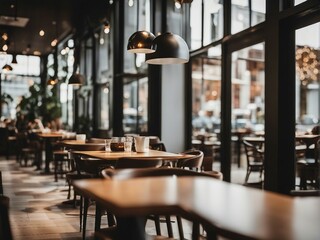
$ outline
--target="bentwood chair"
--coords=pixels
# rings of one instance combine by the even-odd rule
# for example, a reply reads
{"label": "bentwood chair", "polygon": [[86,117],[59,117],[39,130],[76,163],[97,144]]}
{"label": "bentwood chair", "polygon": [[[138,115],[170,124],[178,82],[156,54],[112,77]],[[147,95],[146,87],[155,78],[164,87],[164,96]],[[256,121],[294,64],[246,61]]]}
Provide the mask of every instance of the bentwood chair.
{"label": "bentwood chair", "polygon": [[203,152],[199,150],[192,149],[183,152],[180,154],[184,154],[193,155],[193,156],[189,158],[183,159],[178,160],[177,165],[178,168],[182,168],[186,169],[187,168],[191,170],[200,171],[202,167],[204,156]]}
{"label": "bentwood chair", "polygon": [[[68,146],[69,155],[72,168],[70,172],[66,174],[66,178],[69,185],[69,192],[73,181],[81,179],[85,179],[97,177],[100,170],[97,170],[97,163],[105,163],[101,160],[87,159],[82,159],[80,155],[74,153],[74,151],[99,151],[104,149],[104,144],[98,143],[92,143],[90,144],[86,143],[81,144],[69,145]],[[89,205],[89,199],[85,199],[80,195],[80,232],[82,229],[83,239],[85,238],[86,228],[85,230],[86,223],[87,213]],[[79,195],[75,190],[74,192],[74,197],[73,201],[75,207],[77,202],[77,195]],[[105,166],[101,168],[102,170]],[[84,228],[81,227],[84,226]]]}
{"label": "bentwood chair", "polygon": [[247,164],[247,170],[245,180],[245,184],[249,183],[248,182],[249,177],[252,172],[259,172],[260,174],[260,179],[262,179],[262,174],[264,170],[264,156],[263,152],[259,149],[257,145],[252,144],[245,140],[243,140],[243,142],[245,149]]}
{"label": "bentwood chair", "polygon": [[[174,175],[178,177],[185,176],[198,176],[209,177],[217,179],[222,179],[222,174],[216,171],[210,172],[200,172],[192,171],[184,169],[176,168],[156,168],[134,169],[109,169],[111,168],[102,170],[101,174],[105,179],[114,180],[125,180],[135,178],[147,177],[168,176],[172,176]],[[99,239],[104,239],[105,235],[111,234],[111,236],[114,236],[114,228],[110,229],[103,229],[95,232],[95,236]],[[193,221],[192,239],[200,239],[200,226],[197,221]],[[178,225],[181,224],[181,226],[178,226],[179,230],[179,239],[184,239],[184,235],[180,232],[182,228],[182,222],[178,222]],[[173,237],[172,235],[168,237]],[[188,219],[191,220],[193,219]]]}
{"label": "bentwood chair", "polygon": [[[116,163],[114,168],[110,167],[109,167],[104,170],[101,171],[101,175],[102,177],[106,177],[107,176],[103,173],[107,171],[107,169],[131,169],[152,168],[157,168],[161,167],[166,159],[159,157],[150,157],[146,158],[146,157],[142,158],[136,157],[123,157],[118,159]],[[96,217],[95,230],[100,229],[101,217],[101,215],[104,210],[102,209],[98,209],[97,205]],[[113,227],[116,224],[113,216],[111,213],[107,213],[108,223],[109,227]],[[155,222],[157,231],[158,234],[160,231],[160,221],[158,217],[159,216],[153,216]],[[110,230],[109,228],[108,231]]]}
{"label": "bentwood chair", "polygon": [[300,189],[305,191],[308,187],[308,185],[314,188],[315,189],[320,189],[320,138],[315,145],[314,154],[314,158],[312,159],[307,158],[301,159],[297,161],[297,166],[298,174],[300,178]]}
{"label": "bentwood chair", "polygon": [[9,203],[10,199],[8,197],[4,196],[0,196],[0,239],[7,240],[11,240],[13,239],[10,222],[9,217]]}

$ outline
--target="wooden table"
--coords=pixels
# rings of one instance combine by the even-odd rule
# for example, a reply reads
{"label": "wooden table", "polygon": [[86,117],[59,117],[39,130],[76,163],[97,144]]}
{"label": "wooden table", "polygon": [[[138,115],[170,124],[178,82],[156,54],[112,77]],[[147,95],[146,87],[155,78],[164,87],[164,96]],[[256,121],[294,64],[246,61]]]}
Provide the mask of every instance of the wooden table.
{"label": "wooden table", "polygon": [[164,158],[166,159],[175,161],[175,160],[187,158],[191,157],[191,155],[186,155],[167,152],[162,151],[152,150],[150,149],[149,151],[144,153],[130,152],[116,152],[96,151],[75,151],[74,153],[82,155],[82,156],[94,158],[105,160],[118,160],[119,158],[126,157],[157,157]]}
{"label": "wooden table", "polygon": [[319,138],[320,140],[320,135],[304,134],[306,135],[296,135],[296,140],[300,140],[304,142],[306,144],[307,148],[311,147],[309,146],[316,143]]}
{"label": "wooden table", "polygon": [[104,207],[119,216],[131,219],[134,217],[145,216],[149,214],[177,214],[189,219],[196,220],[203,224],[208,234],[208,239],[212,239],[214,231],[229,238],[238,239],[320,239],[320,198],[316,197],[300,198],[292,198],[287,196],[228,183],[205,177],[171,177],[161,177],[139,178],[127,180],[109,180],[99,179],[74,181],[74,188],[85,196],[95,200]]}
{"label": "wooden table", "polygon": [[50,133],[37,133],[38,137],[43,138],[45,142],[45,168],[44,172],[46,173],[50,173],[49,165],[52,160],[53,156],[52,145],[52,140],[56,140],[62,138],[64,135],[61,133],[54,132]]}
{"label": "wooden table", "polygon": [[303,135],[296,135],[295,139],[304,142],[306,145],[306,157],[315,158],[316,155],[315,151],[317,151],[316,147],[314,148],[314,152],[312,148],[309,147],[313,144],[316,144],[319,139],[320,139],[320,135],[305,134]]}

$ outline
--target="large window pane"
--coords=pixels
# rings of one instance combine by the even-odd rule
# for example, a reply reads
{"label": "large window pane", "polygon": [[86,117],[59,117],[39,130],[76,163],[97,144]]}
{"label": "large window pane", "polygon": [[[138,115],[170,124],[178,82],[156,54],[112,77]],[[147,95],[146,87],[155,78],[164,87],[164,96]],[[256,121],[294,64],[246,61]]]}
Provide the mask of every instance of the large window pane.
{"label": "large window pane", "polygon": [[220,38],[222,38],[223,32],[223,5],[219,3],[221,1],[217,0],[205,0],[204,3],[204,19],[203,44],[206,45]]}
{"label": "large window pane", "polygon": [[250,24],[249,9],[249,1],[247,0],[232,0],[232,7],[231,11],[232,15],[232,23],[231,28],[232,34],[239,32],[245,29],[249,28]]}
{"label": "large window pane", "polygon": [[[231,124],[232,128],[232,162],[234,163],[231,174],[231,180],[235,179],[239,179],[241,184],[243,184],[245,180],[245,176],[238,176],[241,172],[235,170],[239,168],[247,169],[247,164],[242,142],[244,136],[245,137],[251,135],[258,137],[264,134],[265,90],[265,57],[264,43],[260,43],[235,52],[232,55],[232,120]],[[262,180],[259,177],[259,172],[250,174],[249,182],[258,182]]]}
{"label": "large window pane", "polygon": [[124,98],[123,115],[124,115],[123,122],[124,133],[146,133],[148,129],[147,130],[148,116],[148,78],[142,78],[140,79],[125,79],[124,90]]}
{"label": "large window pane", "polygon": [[[232,0],[232,30],[231,30],[233,34],[239,32],[255,25],[264,21],[265,21],[266,5],[266,1],[264,0]],[[249,3],[250,1],[251,3],[251,8],[250,10]],[[251,13],[251,19],[250,16],[250,11]]]}
{"label": "large window pane", "polygon": [[99,113],[100,119],[99,124],[99,128],[104,129],[109,129],[110,125],[110,87],[108,83],[104,84],[103,83],[100,87],[99,95],[100,103],[99,110],[100,108],[100,115]]}
{"label": "large window pane", "polygon": [[[8,118],[15,119],[17,110],[16,107],[20,102],[23,96],[27,97],[30,95],[29,91],[29,87],[35,83],[40,84],[40,58],[36,56],[17,55],[17,60],[18,64],[11,64],[12,59],[12,55],[0,53],[0,65],[1,67],[8,63],[13,66],[13,70],[9,72],[5,72],[3,69],[0,73],[1,75],[1,94],[4,99],[8,104],[2,104],[2,115]],[[12,97],[12,101],[10,100]]]}
{"label": "large window pane", "polygon": [[[150,31],[150,0],[137,0],[135,1],[128,1],[125,5],[125,10],[124,39],[127,40],[135,32],[139,30],[145,30]],[[145,62],[145,54],[133,54],[127,51],[127,43],[126,41],[123,47],[124,49],[124,71],[127,72],[135,73],[139,70],[140,73],[142,69],[146,69],[147,66]]]}
{"label": "large window pane", "polygon": [[264,0],[251,0],[252,6],[252,26],[253,26],[264,21],[265,21],[266,5],[266,1]]}
{"label": "large window pane", "polygon": [[192,114],[193,138],[193,143],[195,143],[199,140],[202,141],[218,141],[218,135],[220,131],[221,94],[221,52],[220,47],[209,48],[207,53],[192,59]]}
{"label": "large window pane", "polygon": [[191,35],[191,50],[201,48],[201,39],[202,33],[201,35],[202,23],[202,18],[201,20],[202,12],[202,8],[201,1],[193,1],[190,8],[190,19],[192,19],[192,21],[190,21]]}
{"label": "large window pane", "polygon": [[[320,65],[320,22],[312,25],[296,30],[296,124],[296,135],[313,134],[319,134],[320,116]],[[310,139],[296,138],[296,155],[298,162],[312,163],[316,162],[316,155],[315,148],[316,138],[313,140]],[[305,164],[297,164],[296,168],[297,172],[296,185],[300,185],[300,188],[312,188],[312,185],[305,185],[304,177],[310,183],[319,177],[319,172],[317,168],[313,168],[312,165],[305,166]],[[301,151],[302,145],[306,148],[305,150]]]}

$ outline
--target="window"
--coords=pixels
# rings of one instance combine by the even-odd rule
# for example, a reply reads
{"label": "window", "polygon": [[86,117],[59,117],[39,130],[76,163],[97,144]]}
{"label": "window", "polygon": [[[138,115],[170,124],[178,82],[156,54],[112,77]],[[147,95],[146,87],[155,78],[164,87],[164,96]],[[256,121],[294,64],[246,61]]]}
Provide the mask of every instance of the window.
{"label": "window", "polygon": [[148,79],[146,77],[135,80],[126,78],[124,85],[124,96],[123,116],[124,114],[123,121],[123,125],[124,133],[145,133],[149,130],[147,129],[148,119]]}
{"label": "window", "polygon": [[[217,0],[206,0],[202,1],[193,1],[190,8],[190,17],[193,21],[190,21],[191,35],[191,50],[194,50],[200,48],[204,45],[210,44],[212,42],[222,38],[223,32],[223,5]],[[203,15],[201,14],[203,9]]]}
{"label": "window", "polygon": [[221,55],[220,46],[210,48],[208,52],[192,59],[192,115],[193,137],[196,138],[200,134],[209,133],[212,135],[220,130],[220,110],[221,101],[220,103],[221,95]]}
{"label": "window", "polygon": [[[124,39],[127,40],[135,32],[139,30],[145,30],[150,31],[150,0],[139,0],[135,1],[128,1],[128,4],[125,4],[125,21]],[[147,67],[144,54],[133,54],[127,51],[127,45],[125,42],[124,46],[124,71],[132,73],[141,72],[141,69],[145,70]]]}
{"label": "window", "polygon": [[[259,133],[264,134],[265,91],[265,84],[264,43],[261,43],[242,49],[232,53],[232,110],[231,108],[232,148],[232,160],[237,166],[236,168],[245,165],[242,161],[245,161],[245,157],[242,153],[242,138],[252,133],[259,134]],[[232,167],[231,176],[231,180],[235,182],[237,172],[236,169]],[[240,183],[242,184],[243,179],[240,179]]]}
{"label": "window", "polygon": [[[261,0],[232,0],[232,24],[231,28],[232,30],[232,34],[239,32],[255,25],[264,21],[265,21],[266,2]],[[250,7],[250,3],[251,5],[251,10]]]}
{"label": "window", "polygon": [[[300,29],[296,30],[296,120],[297,124],[296,127],[298,132],[310,132],[315,125],[319,124],[320,118],[319,110],[320,108],[320,94],[319,90],[320,76],[320,36],[320,22]],[[311,35],[314,37],[307,37]]]}
{"label": "window", "polygon": [[[35,84],[33,83],[40,84],[40,58],[36,56],[17,55],[17,60],[18,64],[11,64],[13,68],[12,72],[0,72],[1,76],[1,95],[7,94],[12,97],[13,101],[6,101],[9,103],[3,105],[2,110],[2,116],[13,119],[15,119],[17,110],[16,107],[20,102],[23,96],[29,96],[29,87]],[[6,54],[0,54],[0,65],[1,67],[7,63],[11,63],[12,59],[12,55]]]}

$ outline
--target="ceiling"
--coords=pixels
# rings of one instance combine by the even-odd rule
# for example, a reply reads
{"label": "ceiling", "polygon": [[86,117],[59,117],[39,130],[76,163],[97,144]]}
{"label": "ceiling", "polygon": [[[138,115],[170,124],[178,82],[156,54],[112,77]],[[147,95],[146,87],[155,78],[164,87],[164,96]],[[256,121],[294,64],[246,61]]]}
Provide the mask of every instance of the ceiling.
{"label": "ceiling", "polygon": [[[46,55],[54,50],[50,43],[56,38],[60,41],[70,34],[76,29],[83,29],[84,26],[98,26],[103,20],[107,18],[109,6],[109,1],[105,0],[0,0],[0,52],[5,43],[9,46],[7,53],[38,55]],[[9,36],[7,41],[1,38],[5,32]],[[44,36],[39,35],[40,30],[44,30]]]}

